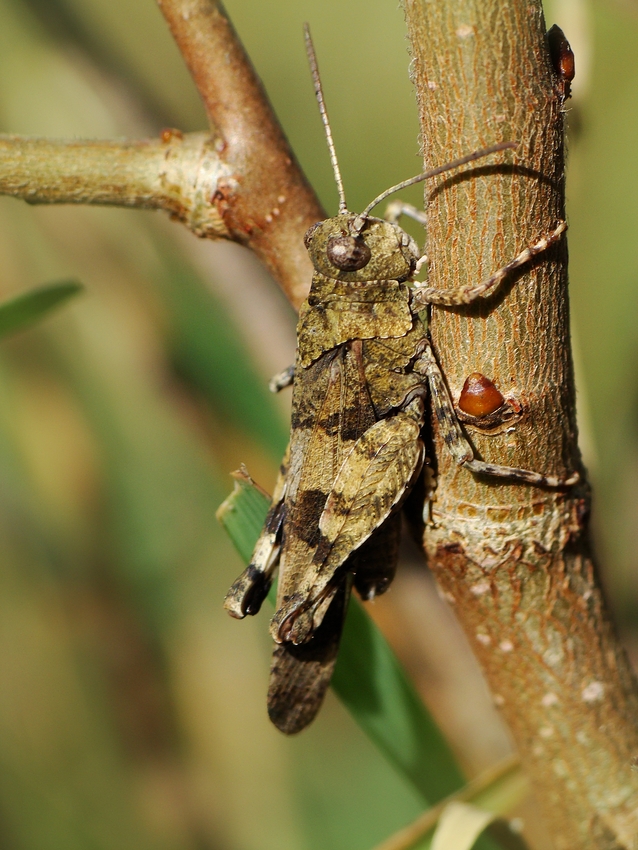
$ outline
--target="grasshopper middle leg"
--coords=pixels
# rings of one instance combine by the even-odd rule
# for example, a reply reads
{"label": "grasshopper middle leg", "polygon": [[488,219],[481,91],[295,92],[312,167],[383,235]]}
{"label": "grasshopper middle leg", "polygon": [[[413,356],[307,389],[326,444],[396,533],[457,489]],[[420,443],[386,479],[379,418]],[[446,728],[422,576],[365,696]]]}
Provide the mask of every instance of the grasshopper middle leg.
{"label": "grasshopper middle leg", "polygon": [[555,476],[541,474],[533,471],[493,464],[478,460],[474,456],[473,450],[456,415],[451,397],[440,368],[429,343],[424,348],[415,365],[415,370],[426,378],[430,389],[434,413],[445,444],[459,465],[463,466],[475,473],[485,474],[552,488],[568,487],[579,481],[579,473],[574,473],[566,479]]}
{"label": "grasshopper middle leg", "polygon": [[296,369],[295,365],[292,365],[273,376],[269,382],[269,388],[271,392],[276,393],[290,386],[294,383],[295,373]]}

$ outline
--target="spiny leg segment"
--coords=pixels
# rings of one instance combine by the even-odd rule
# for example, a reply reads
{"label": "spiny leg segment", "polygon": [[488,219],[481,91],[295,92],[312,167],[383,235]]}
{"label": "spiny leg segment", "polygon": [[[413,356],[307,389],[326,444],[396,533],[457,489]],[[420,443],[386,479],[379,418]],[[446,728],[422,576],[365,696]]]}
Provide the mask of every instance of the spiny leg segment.
{"label": "spiny leg segment", "polygon": [[455,412],[453,403],[442,373],[429,343],[427,343],[414,366],[416,372],[426,378],[430,389],[433,409],[444,443],[458,464],[463,466],[475,473],[507,478],[539,486],[558,488],[571,486],[579,480],[579,474],[575,473],[565,479],[518,468],[496,465],[475,459],[473,450],[462,429]]}
{"label": "spiny leg segment", "polygon": [[295,375],[296,367],[292,365],[273,376],[269,382],[269,390],[273,393],[277,393],[293,384]]}
{"label": "spiny leg segment", "polygon": [[419,209],[415,206],[401,200],[395,200],[387,205],[384,215],[385,220],[393,224],[397,224],[402,215],[406,215],[419,223],[425,227],[427,224],[427,215],[424,211]]}
{"label": "spiny leg segment", "polygon": [[229,589],[224,602],[224,607],[230,615],[241,620],[247,615],[257,614],[270,589],[274,573],[279,563],[284,515],[284,503],[290,460],[290,444],[283,458],[273,496],[272,504],[257,542],[249,565]]}
{"label": "spiny leg segment", "polygon": [[508,274],[528,262],[534,257],[546,250],[559,239],[562,233],[567,229],[566,221],[561,221],[552,232],[540,238],[482,283],[477,285],[464,285],[455,289],[441,290],[423,285],[417,285],[414,291],[412,302],[413,310],[417,311],[424,308],[429,304],[433,304],[441,306],[458,306],[471,303],[479,297],[487,297],[491,295]]}

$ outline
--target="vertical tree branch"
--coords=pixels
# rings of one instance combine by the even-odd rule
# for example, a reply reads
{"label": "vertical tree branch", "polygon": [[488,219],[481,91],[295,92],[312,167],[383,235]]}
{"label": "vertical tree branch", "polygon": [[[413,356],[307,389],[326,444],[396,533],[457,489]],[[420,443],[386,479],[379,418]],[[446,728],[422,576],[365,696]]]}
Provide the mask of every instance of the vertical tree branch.
{"label": "vertical tree branch", "polygon": [[[585,485],[563,492],[489,482],[455,466],[434,431],[438,474],[433,526],[426,529],[425,548],[435,572],[471,640],[496,700],[513,734],[559,848],[631,848],[638,833],[638,694],[625,655],[616,640],[592,563],[586,525],[589,503]],[[460,282],[479,282],[564,218],[564,116],[548,51],[540,0],[446,0],[404,0],[412,49],[426,169],[498,140],[518,141],[512,166],[475,168],[471,173],[445,180],[426,197],[431,284],[453,288]],[[564,239],[511,279],[487,304],[454,310],[433,309],[431,328],[433,342],[455,400],[470,372],[486,374],[520,410],[517,419],[489,432],[467,425],[467,431],[479,455],[488,461],[562,475],[578,467],[567,292],[567,251]]]}
{"label": "vertical tree branch", "polygon": [[298,307],[306,296],[312,272],[310,261],[298,234],[326,216],[302,173],[274,114],[261,84],[221,4],[210,0],[157,0],[202,97],[212,128],[218,139],[217,149],[221,159],[230,169],[232,176],[218,188],[216,203],[221,210],[226,225],[236,239],[247,243],[269,267],[294,305]]}

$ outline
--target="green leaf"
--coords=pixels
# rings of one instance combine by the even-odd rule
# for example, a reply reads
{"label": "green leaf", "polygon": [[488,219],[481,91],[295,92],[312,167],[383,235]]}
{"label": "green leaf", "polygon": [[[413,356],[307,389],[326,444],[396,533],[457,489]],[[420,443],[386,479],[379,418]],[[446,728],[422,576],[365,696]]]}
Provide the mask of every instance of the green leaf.
{"label": "green leaf", "polygon": [[73,281],[65,281],[40,287],[22,294],[12,299],[0,304],[0,339],[10,334],[24,329],[35,323],[83,289],[80,283]]}
{"label": "green leaf", "polygon": [[[428,803],[438,802],[464,785],[462,774],[447,743],[413,687],[396,657],[379,630],[357,601],[353,599],[347,614],[339,657],[331,685],[362,728],[400,772],[408,778]],[[255,487],[245,471],[236,474],[235,490],[221,506],[217,515],[243,559],[248,563],[271,500]]]}
{"label": "green leaf", "polygon": [[235,481],[233,492],[220,506],[216,515],[218,520],[224,528],[243,561],[248,564],[252,555],[257,538],[261,531],[271,501],[269,495],[255,485],[245,468],[231,474]]}
{"label": "green leaf", "polygon": [[417,693],[400,663],[381,632],[358,601],[353,599],[347,612],[342,641],[331,686],[359,724],[397,769],[407,777],[429,803],[436,802],[464,785],[464,778],[445,739]]}

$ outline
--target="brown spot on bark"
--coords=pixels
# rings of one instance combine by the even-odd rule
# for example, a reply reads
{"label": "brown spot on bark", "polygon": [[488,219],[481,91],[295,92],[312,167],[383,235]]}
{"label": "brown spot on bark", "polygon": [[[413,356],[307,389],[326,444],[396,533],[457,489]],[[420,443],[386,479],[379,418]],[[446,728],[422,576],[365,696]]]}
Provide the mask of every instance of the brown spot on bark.
{"label": "brown spot on bark", "polygon": [[495,411],[504,404],[505,399],[492,381],[480,373],[476,372],[468,376],[465,382],[459,398],[458,406],[466,414],[477,417],[486,416]]}

